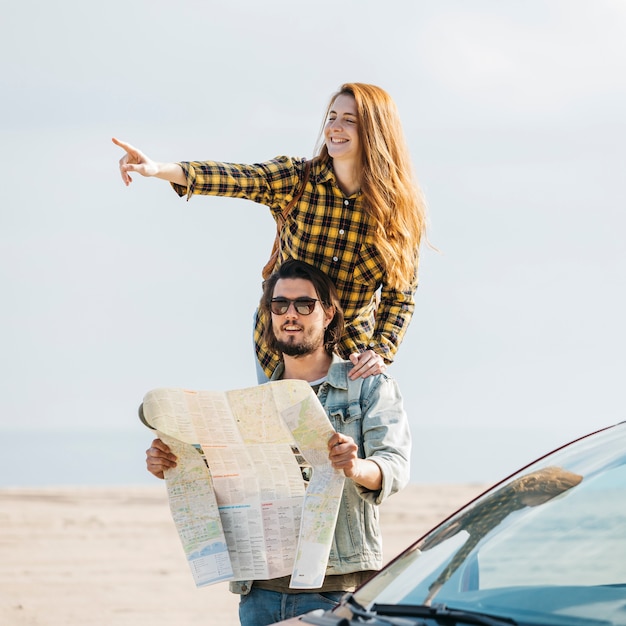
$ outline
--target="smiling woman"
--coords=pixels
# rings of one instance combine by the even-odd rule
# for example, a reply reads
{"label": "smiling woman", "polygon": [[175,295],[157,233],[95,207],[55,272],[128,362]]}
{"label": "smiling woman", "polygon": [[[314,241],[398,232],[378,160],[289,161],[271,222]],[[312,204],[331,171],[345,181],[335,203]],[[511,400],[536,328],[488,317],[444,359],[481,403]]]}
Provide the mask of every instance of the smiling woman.
{"label": "smiling woman", "polygon": [[[397,109],[390,95],[378,86],[360,83],[346,83],[330,98],[316,155],[308,170],[305,159],[282,156],[269,161],[250,165],[205,161],[156,163],[130,144],[113,139],[125,152],[120,161],[121,177],[127,186],[132,182],[131,173],[160,178],[170,182],[178,194],[188,199],[197,194],[244,198],[269,207],[279,227],[276,266],[291,258],[312,264],[327,274],[335,283],[346,320],[345,331],[337,348],[340,355],[351,360],[355,366],[350,378],[365,377],[380,373],[392,362],[413,315],[420,241],[425,233],[425,203],[415,178]],[[262,372],[259,380],[266,380],[276,368],[279,357],[264,344],[263,333],[267,320],[258,315],[255,330],[256,355]]]}
{"label": "smiling woman", "polygon": [[341,94],[332,102],[324,129],[324,135],[329,156],[333,159],[333,166],[342,191],[348,195],[351,195],[358,192],[360,188],[359,174],[354,167],[354,163],[357,163],[360,155],[360,146],[358,130],[358,116],[355,98],[348,94]]}

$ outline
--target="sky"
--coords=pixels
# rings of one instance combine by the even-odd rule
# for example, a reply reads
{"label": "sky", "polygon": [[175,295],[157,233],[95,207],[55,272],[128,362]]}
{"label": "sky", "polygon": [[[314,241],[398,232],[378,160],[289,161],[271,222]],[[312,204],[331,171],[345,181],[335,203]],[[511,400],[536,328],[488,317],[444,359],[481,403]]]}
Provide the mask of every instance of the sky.
{"label": "sky", "polygon": [[[0,432],[8,437],[3,470],[14,484],[21,481],[15,458],[28,458],[29,446],[11,445],[11,432],[44,438],[32,483],[74,454],[68,442],[80,432],[101,441],[102,466],[115,466],[118,450],[107,438],[113,433],[137,443],[138,463],[152,436],[136,419],[137,408],[147,390],[164,386],[222,390],[255,385],[251,337],[252,315],[260,294],[260,270],[270,252],[275,227],[266,207],[239,200],[201,197],[182,200],[162,181],[138,178],[126,189],[117,171],[121,151],[110,142],[113,136],[128,141],[158,161],[207,159],[256,163],[279,155],[312,156],[329,96],[345,81],[371,82],[388,90],[398,105],[415,170],[428,202],[430,247],[423,246],[415,315],[390,373],[399,381],[413,433],[412,482],[495,481],[565,441],[624,419],[626,232],[626,4],[618,0],[413,0],[323,0],[313,4],[281,0],[87,2],[26,0],[5,6],[0,24],[0,243],[0,280],[4,304],[0,309]],[[143,467],[127,480],[145,480]],[[50,430],[61,438],[44,445]]]}

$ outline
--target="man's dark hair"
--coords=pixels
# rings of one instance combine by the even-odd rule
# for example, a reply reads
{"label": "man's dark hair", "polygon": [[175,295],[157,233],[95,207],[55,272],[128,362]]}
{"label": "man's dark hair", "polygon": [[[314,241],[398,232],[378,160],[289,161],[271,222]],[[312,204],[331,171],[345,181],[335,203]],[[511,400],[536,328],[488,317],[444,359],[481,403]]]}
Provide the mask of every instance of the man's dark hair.
{"label": "man's dark hair", "polygon": [[263,283],[263,294],[260,302],[259,311],[265,323],[263,338],[269,350],[280,355],[273,329],[271,311],[270,307],[277,281],[281,279],[302,279],[310,281],[313,285],[322,308],[326,311],[332,306],[335,311],[334,317],[326,329],[324,336],[324,346],[327,353],[331,356],[342,335],[344,327],[344,317],[335,285],[329,277],[323,272],[310,264],[293,259],[289,259],[282,263],[279,268]]}

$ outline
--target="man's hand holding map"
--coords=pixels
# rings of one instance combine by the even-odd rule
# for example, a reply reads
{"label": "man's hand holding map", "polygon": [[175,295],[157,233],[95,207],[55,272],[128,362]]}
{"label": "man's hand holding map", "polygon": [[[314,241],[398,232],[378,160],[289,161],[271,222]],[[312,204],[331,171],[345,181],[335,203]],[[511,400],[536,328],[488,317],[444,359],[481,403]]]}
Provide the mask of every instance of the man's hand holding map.
{"label": "man's hand holding map", "polygon": [[[195,391],[173,388],[159,388],[146,393],[142,406],[143,418],[178,458],[176,467],[165,472],[171,511],[197,587],[227,580],[257,580],[274,578],[291,574],[291,588],[317,588],[323,582],[343,488],[344,475],[329,463],[327,443],[334,431],[322,406],[308,382],[299,380],[282,380],[245,389],[223,392]],[[302,474],[310,475],[308,486]]]}

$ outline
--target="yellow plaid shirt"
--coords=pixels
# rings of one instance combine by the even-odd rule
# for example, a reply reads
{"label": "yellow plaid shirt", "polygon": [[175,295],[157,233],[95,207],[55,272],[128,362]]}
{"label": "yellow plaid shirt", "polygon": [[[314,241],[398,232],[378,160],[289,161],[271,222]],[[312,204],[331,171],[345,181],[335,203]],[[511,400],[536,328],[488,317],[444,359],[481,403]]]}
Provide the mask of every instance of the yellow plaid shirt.
{"label": "yellow plaid shirt", "polygon": [[[301,198],[291,212],[281,234],[281,244],[277,265],[289,258],[297,259],[318,267],[334,281],[344,310],[346,329],[337,351],[345,359],[352,353],[372,349],[391,363],[406,331],[414,310],[414,296],[417,285],[418,250],[406,250],[415,260],[415,276],[408,290],[398,290],[386,285],[382,258],[375,245],[375,236],[369,226],[369,219],[359,193],[346,197],[337,185],[331,164],[315,160]],[[243,198],[269,207],[275,218],[290,201],[300,187],[306,159],[281,156],[270,161],[249,165],[209,161],[180,163],[187,177],[187,186],[172,185],[179,195],[188,197],[198,194]],[[268,351],[261,340],[265,320],[258,319],[255,330],[256,355],[269,376],[279,362],[279,356]],[[375,294],[380,287],[380,305],[376,311]]]}

